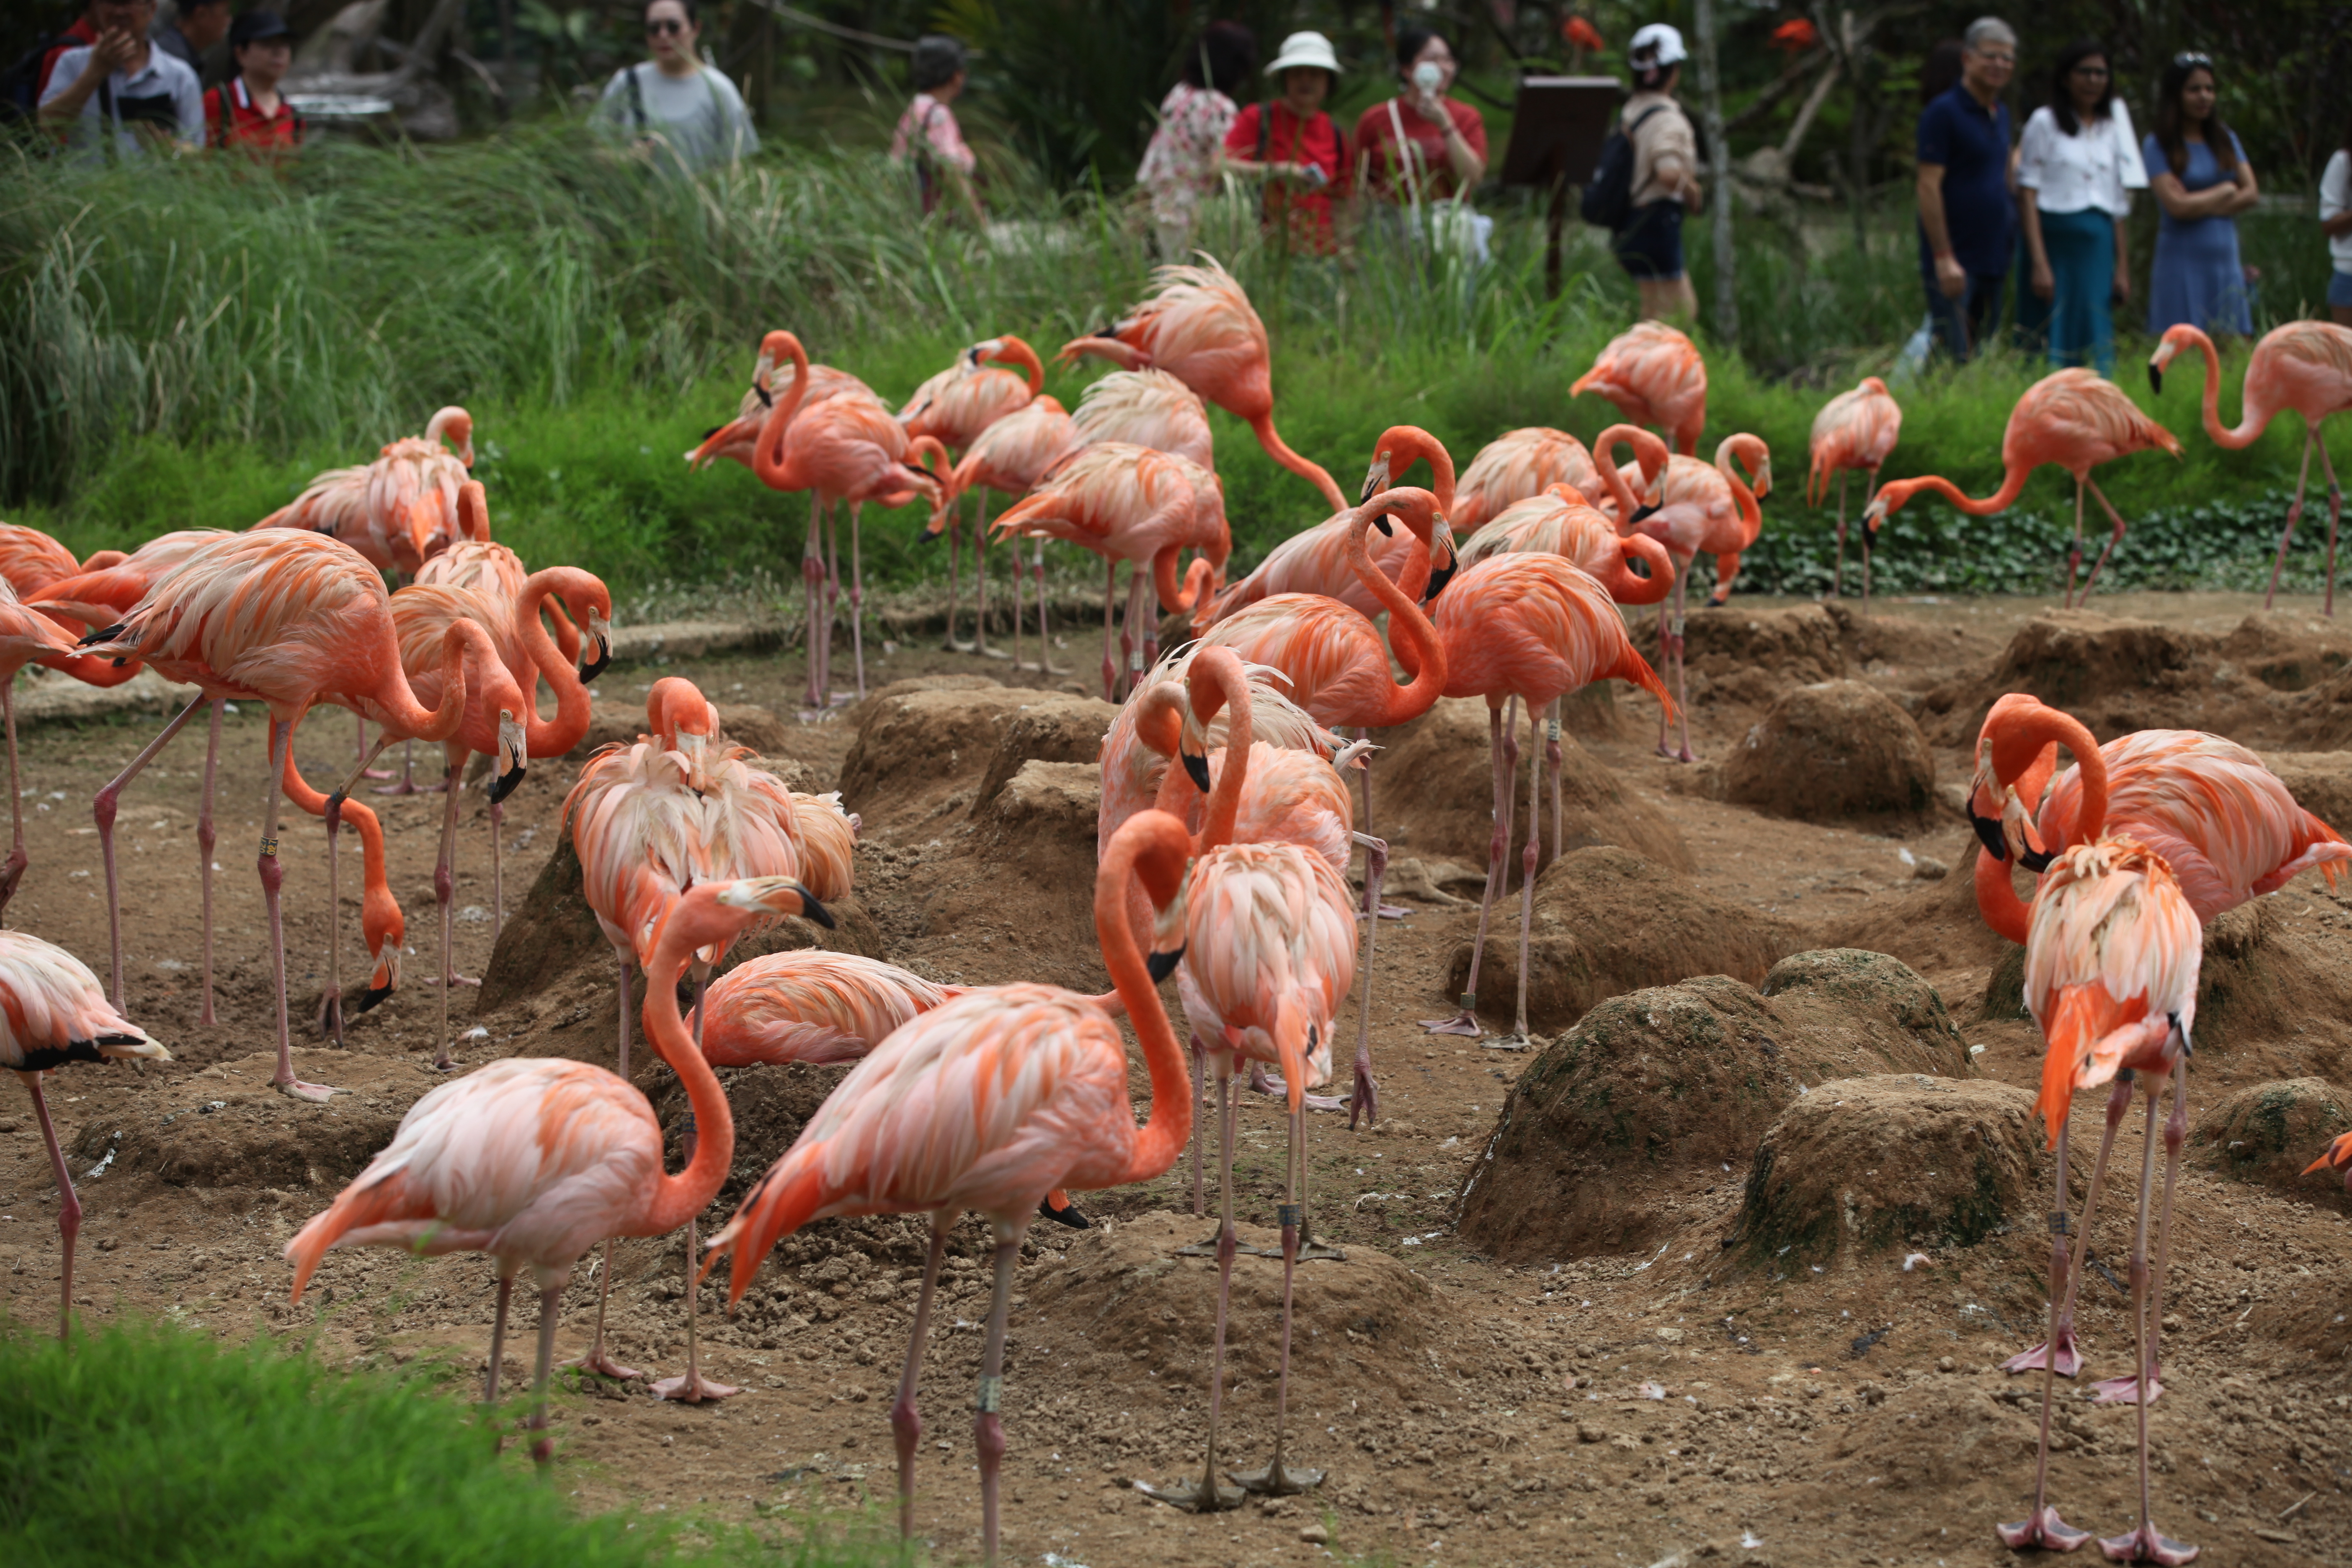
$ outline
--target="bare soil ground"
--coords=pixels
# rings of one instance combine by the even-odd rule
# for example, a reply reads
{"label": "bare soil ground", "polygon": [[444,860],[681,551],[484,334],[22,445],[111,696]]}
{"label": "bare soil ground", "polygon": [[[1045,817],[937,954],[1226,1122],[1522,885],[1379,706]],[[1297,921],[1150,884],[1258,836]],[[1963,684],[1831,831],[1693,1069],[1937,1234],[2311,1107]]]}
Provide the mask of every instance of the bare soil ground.
{"label": "bare soil ground", "polygon": [[[1550,1048],[1529,1057],[1424,1034],[1475,925],[1478,873],[1455,842],[1489,796],[1482,725],[1421,744],[1392,813],[1405,921],[1382,923],[1373,1023],[1383,1116],[1369,1130],[1312,1118],[1313,1213],[1349,1259],[1300,1269],[1290,1460],[1330,1472],[1318,1493],[1208,1519],[1174,1514],[1130,1489],[1198,1471],[1214,1271],[1173,1249],[1199,1234],[1188,1173],[1084,1199],[1094,1230],[1035,1230],[1018,1285],[1007,1381],[1009,1552],[1084,1565],[1307,1563],[1333,1552],[1420,1563],[2007,1563],[1990,1526],[2026,1509],[2039,1384],[1996,1370],[2041,1334],[2050,1165],[2014,1109],[2038,1079],[2041,1044],[1966,888],[1974,844],[1952,805],[1982,706],[2001,689],[2050,682],[2106,737],[2125,723],[2207,723],[2273,754],[2309,800],[2352,797],[2342,671],[2352,637],[2303,604],[2265,617],[2242,595],[2115,595],[2098,612],[2154,628],[2047,617],[2047,601],[1883,602],[1873,613],[1744,598],[1690,624],[1696,768],[1651,755],[1654,708],[1622,692],[1573,713],[1582,844],[1618,844],[1661,868],[1640,874],[1569,856],[1540,905],[1537,964],[1592,962],[1546,993]],[[76,1290],[82,1314],[160,1313],[225,1336],[310,1339],[336,1363],[442,1364],[457,1392],[484,1365],[493,1289],[483,1260],[338,1252],[295,1310],[279,1250],[429,1089],[440,1006],[431,878],[442,797],[382,800],[413,953],[398,994],[328,1050],[303,1033],[299,1071],[352,1092],[316,1109],[269,1093],[268,960],[254,865],[264,727],[250,711],[228,721],[221,767],[218,1026],[198,1027],[195,814],[202,738],[194,728],[126,795],[121,821],[130,1010],[177,1058],[150,1070],[68,1068],[50,1090],[89,1208]],[[2307,876],[2214,934],[2167,1307],[2166,1394],[2154,1411],[2158,1521],[2224,1564],[2352,1562],[2351,1226],[2340,1188],[2292,1174],[2352,1108],[2352,904]],[[849,771],[869,799],[854,941],[940,978],[1103,983],[1084,921],[1094,814],[1083,682],[907,646],[873,660],[874,704],[800,723],[798,653],[614,668],[597,689],[603,722],[621,733],[657,673],[688,674],[716,700],[775,714],[758,742],[828,786]],[[828,1222],[781,1247],[734,1323],[702,1316],[715,1373],[747,1391],[715,1408],[663,1405],[635,1386],[566,1383],[558,1409],[559,1479],[583,1503],[747,1515],[856,1507],[893,1489],[888,1408],[922,1251],[912,1223]],[[1594,1155],[1643,1207],[1640,1249],[1481,1254],[1455,1221],[1522,1074],[1569,1083],[1604,1018],[1590,974],[1661,985],[1729,968],[1735,977],[1634,997],[1662,1018],[1696,994],[1781,1075],[1730,1159]],[[1903,707],[1933,754],[1937,805],[1914,821],[1808,822],[1727,803],[1721,763],[1790,689],[1833,678],[1867,681]],[[465,1066],[520,1051],[609,1062],[614,1015],[610,956],[562,910],[554,876],[483,991],[451,998]],[[25,735],[31,868],[8,918],[105,967],[108,942],[89,801],[161,717]],[[978,1513],[968,1415],[986,1296],[984,1237],[965,1222],[927,1371],[919,1527],[943,1562],[976,1556]],[[0,1111],[0,1310],[41,1324],[56,1310],[56,1200],[34,1122],[22,1104]],[[2074,1522],[2114,1533],[2132,1521],[2132,1412],[2063,1387],[2054,1496]],[[1225,1451],[1237,1468],[1262,1464],[1272,1436],[1279,1262],[1244,1257],[1235,1272]],[[2128,1201],[2143,1148],[2137,1110],[2125,1127],[2081,1300],[2091,1377],[2127,1371]],[[667,1374],[683,1363],[682,1237],[619,1247],[613,1307],[619,1355]],[[730,1074],[741,1145],[714,1222],[787,1142],[841,1069],[753,1068]],[[289,948],[298,1032],[327,975],[323,835],[299,816],[285,828]],[[574,762],[546,760],[506,806],[505,901],[510,923],[551,858]],[[1937,992],[1842,1022],[1839,962],[1784,960],[1763,993],[1747,989],[1780,954],[1851,945],[1892,953]],[[457,885],[458,969],[480,976],[493,960],[484,806],[467,791]],[[1270,1242],[1283,1146],[1280,1120],[1253,1100],[1239,1139],[1244,1239]],[[1658,930],[1656,876],[1717,931],[1749,918],[1734,965]],[[888,681],[969,676],[926,744]],[[349,766],[351,722],[328,712],[303,726],[299,752],[314,781]],[[583,1266],[567,1296],[561,1353],[584,1349],[595,1281]],[[1611,1093],[1640,1095],[1661,1058],[1619,1050]],[[346,981],[360,982],[355,854],[345,858]],[[2100,1095],[2076,1104],[2078,1182],[2098,1141]],[[1729,1138],[1704,1103],[1654,1121]],[[1599,903],[1614,886],[1644,914],[1618,933]],[[667,1119],[684,1109],[657,1066],[639,1077]],[[1498,957],[1516,935],[1517,888],[1497,913]],[[1061,656],[1083,672],[1095,650],[1081,630]],[[526,1376],[527,1311],[507,1372]]]}

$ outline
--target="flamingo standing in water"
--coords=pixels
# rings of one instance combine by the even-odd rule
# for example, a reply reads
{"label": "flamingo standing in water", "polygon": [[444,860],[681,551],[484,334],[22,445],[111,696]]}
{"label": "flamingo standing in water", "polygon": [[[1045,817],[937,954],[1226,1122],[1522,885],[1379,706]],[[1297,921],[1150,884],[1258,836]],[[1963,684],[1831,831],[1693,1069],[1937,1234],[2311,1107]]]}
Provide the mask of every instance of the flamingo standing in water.
{"label": "flamingo standing in water", "polygon": [[[935,521],[944,524],[961,495],[974,485],[994,489],[1016,499],[1024,496],[1081,444],[1074,420],[1056,398],[1040,394],[1016,411],[992,423],[969,444],[946,485],[947,512]],[[1050,662],[1051,635],[1043,582],[1042,537],[1037,543],[1037,598],[1041,673],[1061,673]],[[1020,667],[1023,571],[1016,544],[1013,548],[1013,663]],[[953,644],[953,556],[949,641]],[[986,515],[983,504],[979,519],[982,542],[985,541]]]}
{"label": "flamingo standing in water", "polygon": [[[1657,427],[1683,456],[1694,456],[1705,424],[1707,381],[1704,359],[1686,334],[1657,321],[1644,320],[1613,340],[1601,352],[1590,370],[1570,386],[1571,396],[1592,391],[1615,405],[1629,423]],[[1603,449],[1596,445],[1595,455],[1607,461]]]}
{"label": "flamingo standing in water", "polygon": [[[1655,503],[1635,513],[1629,527],[1663,542],[1675,558],[1673,605],[1660,602],[1659,634],[1662,664],[1672,662],[1675,705],[1681,711],[1682,736],[1679,752],[1667,749],[1668,713],[1662,709],[1658,754],[1687,763],[1696,760],[1689,741],[1685,635],[1685,583],[1694,555],[1703,552],[1717,556],[1717,582],[1706,604],[1717,608],[1727,603],[1738,571],[1740,555],[1759,538],[1762,521],[1759,502],[1770,489],[1769,452],[1763,440],[1752,435],[1737,434],[1721,441],[1712,465],[1678,454],[1669,460],[1659,480]],[[1733,466],[1735,458],[1748,469],[1745,482]]]}
{"label": "flamingo standing in water", "polygon": [[1129,371],[1157,367],[1177,377],[1204,399],[1247,423],[1264,450],[1277,463],[1314,483],[1333,510],[1346,507],[1345,498],[1328,471],[1290,449],[1274,425],[1269,345],[1265,327],[1240,284],[1213,258],[1204,258],[1205,265],[1166,265],[1153,273],[1159,291],[1113,325],[1065,344],[1057,358],[1066,364],[1087,353],[1105,358]]}
{"label": "flamingo standing in water", "polygon": [[[2058,1186],[2052,1223],[2051,1334],[2058,1336],[2061,1298],[2082,1266],[2089,1232],[2088,1207],[2070,1258],[2066,1237],[2067,1121],[2074,1092],[2114,1080],[2126,1100],[2135,1073],[2147,1091],[2147,1120],[2130,1277],[2136,1364],[2128,1396],[2137,1406],[2139,1508],[2135,1530],[2099,1542],[2111,1561],[2186,1564],[2199,1549],[2164,1537],[2153,1523],[2147,1427],[2148,1409],[2159,1393],[2152,1336],[2161,1297],[2152,1302],[2148,1230],[2158,1103],[2168,1079],[2173,1086],[2173,1109],[2161,1134],[2168,1152],[2155,1279],[2160,1282],[2181,1145],[2186,1138],[2186,1065],[2193,1034],[2202,939],[2199,920],[2163,858],[2128,838],[2110,837],[2066,848],[2053,863],[2034,910],[2027,946],[2024,1000],[2048,1043],[2037,1106],[2048,1128]],[[1999,1537],[2011,1549],[2074,1550],[2090,1537],[2066,1524],[2048,1500],[2050,1424],[2056,1369],[2047,1360],[2032,1510],[2024,1521],[1997,1526]]]}
{"label": "flamingo standing in water", "polygon": [[[589,1064],[560,1059],[503,1058],[432,1091],[410,1108],[388,1147],[287,1246],[296,1303],[326,1251],[335,1247],[386,1245],[433,1257],[457,1251],[488,1251],[497,1265],[499,1284],[485,1399],[495,1401],[513,1279],[528,1268],[541,1293],[532,1430],[543,1433],[556,1323],[565,1283],[580,1258],[602,1237],[664,1236],[699,1213],[715,1196],[730,1166],[734,1142],[730,1109],[714,1075],[688,1035],[677,1003],[677,983],[698,945],[728,942],[752,922],[794,913],[829,926],[832,917],[805,890],[786,878],[700,883],[666,912],[652,951],[645,1019],[648,1037],[683,1085],[698,1135],[686,1169],[674,1177],[664,1173],[663,1131],[645,1096],[625,1079]],[[551,1442],[541,1436],[532,1456],[543,1467],[551,1457]]]}
{"label": "flamingo standing in water", "polygon": [[[989,427],[1023,409],[1043,392],[1043,367],[1034,349],[1022,339],[1009,334],[973,345],[959,355],[953,364],[923,382],[896,416],[909,437],[930,435],[952,455],[966,452]],[[944,519],[950,554],[950,592],[945,651],[989,652],[986,643],[986,490],[980,495],[975,522],[976,641],[968,647],[954,641],[960,542],[956,538],[956,501],[948,499]],[[1026,367],[1026,378],[1003,367],[1006,362]]]}
{"label": "flamingo standing in water", "polygon": [[[1176,818],[1147,810],[1116,833],[1098,868],[1094,918],[1105,963],[1135,1028],[1150,1078],[1150,1120],[1138,1128],[1128,1095],[1128,1049],[1102,1000],[1034,983],[977,988],[915,1018],[882,1041],[845,1078],[712,1241],[703,1273],[730,1259],[729,1301],[739,1300],[778,1239],[816,1218],[883,1213],[929,1214],[933,1230],[900,1385],[890,1416],[898,1454],[901,1535],[912,1534],[913,1460],[923,1431],[916,1394],[936,1283],[950,1228],[966,1209],[984,1214],[995,1233],[994,1286],[982,1353],[974,1436],[982,1479],[984,1561],[995,1563],[1003,1455],[1002,1370],[1011,1291],[1020,1245],[1036,1208],[1055,1188],[1097,1189],[1153,1179],[1171,1167],[1190,1135],[1193,1100],[1184,1058],[1156,987],[1181,958],[1185,919],[1182,891],[1192,840]],[[1149,959],[1126,922],[1128,887],[1138,880],[1160,915]]]}
{"label": "flamingo standing in water", "polygon": [[2089,476],[2093,468],[2132,453],[2157,447],[2179,457],[2183,449],[2179,439],[2137,407],[2118,388],[2089,369],[2074,367],[2058,371],[2030,387],[2012,409],[2002,439],[2003,482],[1993,494],[1980,500],[1968,497],[1953,482],[1937,475],[1894,481],[1881,487],[1863,515],[1865,531],[1872,536],[1917,492],[1932,489],[1971,516],[1990,516],[2015,502],[2032,469],[2048,462],[2066,468],[2076,479],[2076,508],[2065,605],[2071,608],[2082,555],[2083,498],[2086,489],[2114,522],[2112,534],[2081,588],[2086,603],[2099,570],[2126,532],[2126,522]]}
{"label": "flamingo standing in water", "polygon": [[314,478],[296,500],[252,526],[257,529],[297,529],[325,534],[351,546],[379,570],[414,574],[425,559],[448,542],[456,526],[457,493],[474,462],[472,416],[462,407],[447,406],[433,415],[422,437],[404,437],[385,446],[373,462],[324,472]]}
{"label": "flamingo standing in water", "polygon": [[[1811,427],[1807,505],[1818,507],[1826,497],[1831,474],[1836,474],[1838,489],[1837,552],[1833,570],[1832,595],[1843,595],[1843,561],[1847,534],[1846,516],[1847,483],[1851,471],[1861,468],[1869,474],[1865,508],[1876,491],[1879,470],[1899,438],[1902,411],[1879,377],[1864,377],[1856,387],[1832,399],[1818,413]],[[1867,614],[1870,591],[1869,536],[1865,531],[1862,564],[1864,613]]]}
{"label": "flamingo standing in water", "polygon": [[2306,430],[2297,489],[2290,507],[2265,598],[2266,610],[2273,602],[2285,553],[2304,506],[2313,452],[2318,453],[2326,483],[2329,522],[2324,614],[2332,617],[2336,545],[2344,497],[2320,430],[2329,416],[2352,409],[2352,328],[2330,322],[2298,320],[2275,328],[2258,341],[2250,356],[2243,385],[2242,420],[2234,429],[2222,427],[2219,415],[2220,365],[2214,344],[2200,328],[2184,323],[2168,329],[2149,361],[2150,387],[2160,395],[2165,366],[2184,348],[2195,348],[2206,361],[2201,419],[2210,439],[2227,449],[2242,449],[2257,440],[2278,413],[2289,408],[2303,416]]}
{"label": "flamingo standing in water", "polygon": [[58,1221],[61,1243],[60,1339],[69,1334],[75,1248],[82,1211],[41,1089],[42,1075],[73,1061],[97,1062],[129,1058],[171,1061],[170,1053],[122,1016],[109,1002],[93,972],[67,951],[26,933],[0,931],[0,1067],[16,1072],[29,1095],[57,1179],[60,1206]]}

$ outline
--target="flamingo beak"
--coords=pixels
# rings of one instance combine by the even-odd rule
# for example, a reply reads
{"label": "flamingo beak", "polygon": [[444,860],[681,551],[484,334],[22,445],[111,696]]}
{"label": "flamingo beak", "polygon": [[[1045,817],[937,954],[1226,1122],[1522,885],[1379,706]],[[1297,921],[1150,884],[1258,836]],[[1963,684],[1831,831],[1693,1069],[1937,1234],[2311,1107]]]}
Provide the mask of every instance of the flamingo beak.
{"label": "flamingo beak", "polygon": [[583,685],[592,682],[607,668],[611,661],[611,622],[592,607],[587,616],[588,640],[594,649],[593,658],[581,666],[576,673]]}
{"label": "flamingo beak", "polygon": [[1359,496],[1359,505],[1390,487],[1391,463],[1389,453],[1382,451],[1377,453],[1369,468]]}
{"label": "flamingo beak", "polygon": [[2152,392],[2161,395],[2164,372],[2177,352],[2177,344],[2168,340],[2159,342],[2148,363],[2147,372]]}
{"label": "flamingo beak", "polygon": [[2000,825],[2002,837],[2018,863],[2038,875],[2048,868],[2055,857],[2037,847],[2026,806],[2012,785],[2005,789]]}
{"label": "flamingo beak", "polygon": [[520,720],[509,712],[500,712],[498,775],[491,784],[488,793],[488,801],[493,806],[502,803],[523,781],[527,769],[528,753],[524,731]]}
{"label": "flamingo beak", "polygon": [[706,762],[708,736],[685,731],[678,737],[679,751],[684,758],[689,785],[698,795],[707,793],[709,784]]}
{"label": "flamingo beak", "polygon": [[1147,959],[1148,971],[1154,984],[1163,982],[1181,962],[1187,945],[1185,938],[1187,899],[1184,889],[1180,888],[1175,897],[1156,915],[1153,935],[1153,948]]}
{"label": "flamingo beak", "polygon": [[1198,789],[1204,795],[1211,793],[1213,784],[1207,756],[1180,748],[1180,752],[1184,769]]}
{"label": "flamingo beak", "polygon": [[1054,1202],[1055,1194],[1049,1194],[1041,1201],[1037,1211],[1040,1216],[1076,1229],[1090,1229],[1090,1222],[1068,1199],[1066,1194],[1060,1194],[1063,1200],[1059,1207],[1055,1207]]}
{"label": "flamingo beak", "polygon": [[1997,860],[2007,861],[2010,858],[2010,848],[2004,837],[1999,812],[1990,816],[1979,809],[1978,801],[1993,801],[1999,786],[1992,769],[1990,737],[1979,737],[1977,771],[1970,784],[1968,800],[1968,815],[1972,829],[1982,845]]}
{"label": "flamingo beak", "polygon": [[1432,541],[1433,569],[1423,600],[1424,605],[1433,602],[1450,583],[1460,566],[1450,526],[1442,515],[1434,519]]}
{"label": "flamingo beak", "polygon": [[361,997],[355,1011],[365,1013],[389,998],[398,985],[401,967],[401,951],[397,939],[387,937],[376,955],[376,966],[369,985]]}
{"label": "flamingo beak", "polygon": [[1884,497],[1874,497],[1862,516],[1862,522],[1868,536],[1874,540],[1877,533],[1884,524],[1888,510]]}

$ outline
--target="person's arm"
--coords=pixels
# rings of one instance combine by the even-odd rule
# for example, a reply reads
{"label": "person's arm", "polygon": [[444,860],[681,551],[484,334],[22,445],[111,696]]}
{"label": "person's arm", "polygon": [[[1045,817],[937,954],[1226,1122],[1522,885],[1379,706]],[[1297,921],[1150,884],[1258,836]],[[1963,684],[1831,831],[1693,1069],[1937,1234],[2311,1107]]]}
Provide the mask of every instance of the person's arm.
{"label": "person's arm", "polygon": [[174,82],[173,98],[180,128],[179,142],[182,150],[199,151],[205,147],[208,138],[201,81],[194,68],[189,67]]}
{"label": "person's arm", "polygon": [[2114,300],[2127,301],[2131,297],[2128,247],[2128,223],[2126,217],[2114,218],[2116,260],[2112,288]]}
{"label": "person's arm", "polygon": [[85,107],[109,77],[135,55],[136,43],[127,30],[116,29],[101,34],[97,44],[89,47],[74,79],[64,81],[66,59],[61,58],[52,74],[50,94],[39,104],[38,119],[53,123],[69,122],[79,118]]}
{"label": "person's arm", "polygon": [[[1265,106],[1255,103],[1239,111],[1219,149],[1217,167],[1245,178],[1297,179],[1301,171],[1298,163],[1270,158],[1261,163],[1254,157],[1258,144],[1260,120]],[[1271,152],[1273,140],[1270,128],[1265,140]]]}
{"label": "person's arm", "polygon": [[2054,278],[2048,258],[2039,219],[2038,191],[2028,185],[2022,192],[2021,215],[2030,266],[2030,286],[2037,297],[2048,301],[2054,297]]}
{"label": "person's arm", "polygon": [[2339,151],[2332,155],[2324,171],[2319,191],[2319,226],[2324,237],[2333,240],[2352,233],[2352,152]]}
{"label": "person's arm", "polygon": [[1947,298],[1958,299],[1966,289],[1966,271],[1957,260],[1950,237],[1947,211],[1941,195],[1947,169],[1941,164],[1923,163],[1918,166],[1916,183],[1916,202],[1919,219],[1927,241],[1938,291]]}
{"label": "person's arm", "polygon": [[2231,139],[2236,159],[2234,174],[2234,197],[2226,210],[2231,216],[2252,209],[2259,204],[2260,195],[2258,182],[2252,167],[2237,138],[2231,132]]}
{"label": "person's arm", "polygon": [[1474,121],[1479,132],[1475,141],[1455,121],[1447,104],[1441,100],[1439,106],[1441,121],[1444,129],[1444,147],[1457,189],[1467,191],[1482,180],[1487,165],[1482,119]]}

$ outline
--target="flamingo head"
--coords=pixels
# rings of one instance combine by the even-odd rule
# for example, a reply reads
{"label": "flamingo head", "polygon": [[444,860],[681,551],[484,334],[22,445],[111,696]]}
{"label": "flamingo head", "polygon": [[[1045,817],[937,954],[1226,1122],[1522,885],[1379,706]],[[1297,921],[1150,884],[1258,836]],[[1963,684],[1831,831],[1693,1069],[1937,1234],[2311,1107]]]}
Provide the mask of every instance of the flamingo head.
{"label": "flamingo head", "polygon": [[1900,480],[1895,484],[1884,487],[1871,500],[1862,515],[1861,521],[1867,536],[1874,541],[1891,510],[1888,491],[1899,488]]}
{"label": "flamingo head", "polygon": [[2009,860],[2011,852],[2003,833],[2001,796],[2005,787],[1999,781],[1995,766],[1993,736],[1987,732],[1979,736],[1977,751],[1977,767],[1970,783],[1967,802],[1967,810],[1971,827],[1988,852],[1999,859]]}
{"label": "flamingo head", "polygon": [[472,441],[473,421],[469,412],[461,406],[450,405],[438,410],[428,422],[425,434],[427,441],[446,441],[455,452],[462,465],[470,469],[475,463],[475,451]]}
{"label": "flamingo head", "polygon": [[1432,569],[1423,603],[1432,603],[1455,575],[1459,563],[1450,523],[1440,513],[1433,518],[1431,546]]}
{"label": "flamingo head", "polygon": [[728,944],[751,924],[781,916],[798,916],[832,930],[837,922],[804,885],[788,877],[759,877],[695,884],[673,907],[656,934],[662,946],[674,942],[691,948]]}
{"label": "flamingo head", "polygon": [[611,656],[612,629],[608,602],[603,610],[592,603],[586,607],[585,619],[587,637],[583,647],[583,658],[577,670],[578,678],[583,685],[593,681],[609,666]]}
{"label": "flamingo head", "polygon": [[404,936],[404,918],[388,888],[370,890],[362,905],[362,925],[366,946],[375,963],[372,975],[355,1010],[364,1013],[385,1000],[398,988]]}
{"label": "flamingo head", "polygon": [[499,712],[498,750],[495,761],[495,773],[488,790],[488,800],[493,806],[501,804],[522,782],[527,770],[528,753],[525,730],[521,720],[514,710],[503,709]]}
{"label": "flamingo head", "polygon": [[1379,437],[1359,499],[1360,504],[1391,487],[1395,477],[1410,471],[1416,462],[1426,460],[1439,481],[1437,488],[1449,493],[1454,473],[1450,455],[1440,440],[1423,428],[1407,424],[1391,426]]}
{"label": "flamingo head", "polygon": [[2154,351],[2148,363],[2148,377],[2152,392],[2161,395],[2164,372],[2170,363],[2183,349],[2193,346],[2203,334],[2192,325],[2181,322],[2167,330]]}
{"label": "flamingo head", "polygon": [[[1181,961],[1187,945],[1187,903],[1185,883],[1180,879],[1164,904],[1156,896],[1153,900],[1156,907],[1151,950],[1147,960],[1148,970],[1155,984],[1164,981]],[[1149,868],[1139,860],[1139,868],[1146,870],[1147,892],[1150,891]]]}
{"label": "flamingo head", "polygon": [[1574,47],[1597,52],[1605,48],[1605,42],[1594,25],[1584,16],[1571,16],[1562,25],[1561,33],[1565,41]]}
{"label": "flamingo head", "polygon": [[691,681],[681,677],[667,677],[654,685],[647,697],[647,717],[655,737],[664,749],[680,753],[690,786],[699,795],[709,788],[708,756],[709,744],[719,727],[715,709]]}

